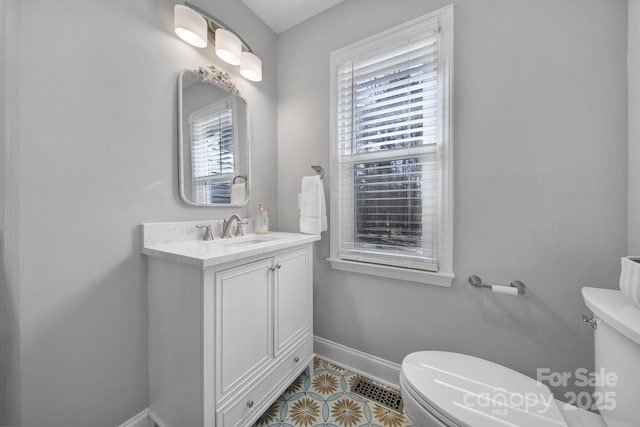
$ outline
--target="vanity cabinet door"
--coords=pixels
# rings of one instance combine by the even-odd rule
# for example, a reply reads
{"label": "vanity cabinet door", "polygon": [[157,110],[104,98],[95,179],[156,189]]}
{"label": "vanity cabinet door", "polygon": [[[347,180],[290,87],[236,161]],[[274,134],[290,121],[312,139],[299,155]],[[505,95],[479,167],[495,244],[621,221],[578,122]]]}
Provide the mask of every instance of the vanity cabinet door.
{"label": "vanity cabinet door", "polygon": [[275,293],[274,297],[275,305],[275,345],[276,357],[290,345],[305,335],[310,334],[311,326],[312,300],[312,290],[310,272],[310,253],[306,248],[279,255],[274,259],[276,270]]}
{"label": "vanity cabinet door", "polygon": [[222,271],[216,274],[216,358],[215,362],[216,370],[217,395],[219,399],[246,381],[272,360],[273,351],[272,294],[273,275],[271,258],[259,261]]}

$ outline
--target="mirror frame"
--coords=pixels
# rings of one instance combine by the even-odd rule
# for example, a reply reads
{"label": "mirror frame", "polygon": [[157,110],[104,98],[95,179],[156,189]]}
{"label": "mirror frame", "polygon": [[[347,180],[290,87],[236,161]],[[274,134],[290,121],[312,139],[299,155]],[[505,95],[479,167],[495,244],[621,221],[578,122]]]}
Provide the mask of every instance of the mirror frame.
{"label": "mirror frame", "polygon": [[[190,69],[181,70],[178,76],[178,168],[179,193],[181,200],[189,206],[200,207],[240,207],[248,205],[250,200],[252,180],[251,179],[251,149],[250,126],[250,117],[248,105],[231,79],[229,74],[218,69],[212,65],[204,67],[200,67],[194,70]],[[236,95],[245,105],[246,117],[246,173],[240,174],[246,176],[247,194],[245,201],[239,204],[223,203],[209,203],[207,204],[195,203],[186,197],[185,188],[185,179],[183,171],[184,153],[185,143],[184,139],[183,118],[183,75],[188,72],[196,74],[200,76],[202,82],[207,82],[227,91],[232,95]]]}

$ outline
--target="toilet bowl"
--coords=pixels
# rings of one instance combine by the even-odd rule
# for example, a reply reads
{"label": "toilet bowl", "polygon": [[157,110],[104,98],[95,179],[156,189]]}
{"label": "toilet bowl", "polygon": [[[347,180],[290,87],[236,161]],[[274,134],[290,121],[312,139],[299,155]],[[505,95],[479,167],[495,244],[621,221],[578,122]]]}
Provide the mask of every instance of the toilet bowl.
{"label": "toilet bowl", "polygon": [[553,427],[640,427],[640,310],[631,304],[620,291],[591,288],[584,288],[582,293],[587,306],[593,311],[597,328],[595,330],[595,353],[596,371],[616,374],[616,379],[613,383],[601,382],[595,386],[595,396],[611,396],[614,401],[595,398],[600,414],[589,412],[556,400],[547,386],[518,372],[492,362],[463,354],[438,351],[422,351],[409,354],[403,361],[400,378],[400,387],[407,414],[416,427]]}

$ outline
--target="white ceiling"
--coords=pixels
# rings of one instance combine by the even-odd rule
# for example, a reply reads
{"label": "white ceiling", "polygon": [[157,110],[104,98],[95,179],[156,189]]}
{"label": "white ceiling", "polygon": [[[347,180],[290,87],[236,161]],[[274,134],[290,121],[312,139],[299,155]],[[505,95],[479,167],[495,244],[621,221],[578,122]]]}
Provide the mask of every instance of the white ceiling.
{"label": "white ceiling", "polygon": [[245,4],[257,14],[274,32],[278,34],[315,15],[345,0],[271,0],[267,1],[263,0],[242,0]]}

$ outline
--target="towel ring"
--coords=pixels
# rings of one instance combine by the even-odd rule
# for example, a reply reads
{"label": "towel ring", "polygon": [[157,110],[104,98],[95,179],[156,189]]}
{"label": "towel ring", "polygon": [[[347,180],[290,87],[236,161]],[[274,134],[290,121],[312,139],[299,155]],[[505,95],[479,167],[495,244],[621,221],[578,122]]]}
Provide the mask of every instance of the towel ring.
{"label": "towel ring", "polygon": [[318,165],[312,165],[311,168],[315,170],[320,176],[321,179],[325,178],[324,177],[325,172],[322,166]]}
{"label": "towel ring", "polygon": [[244,179],[245,183],[248,181],[248,180],[246,175],[237,175],[239,176],[235,176],[232,181],[232,184],[236,184],[237,179],[242,178],[240,179]]}

